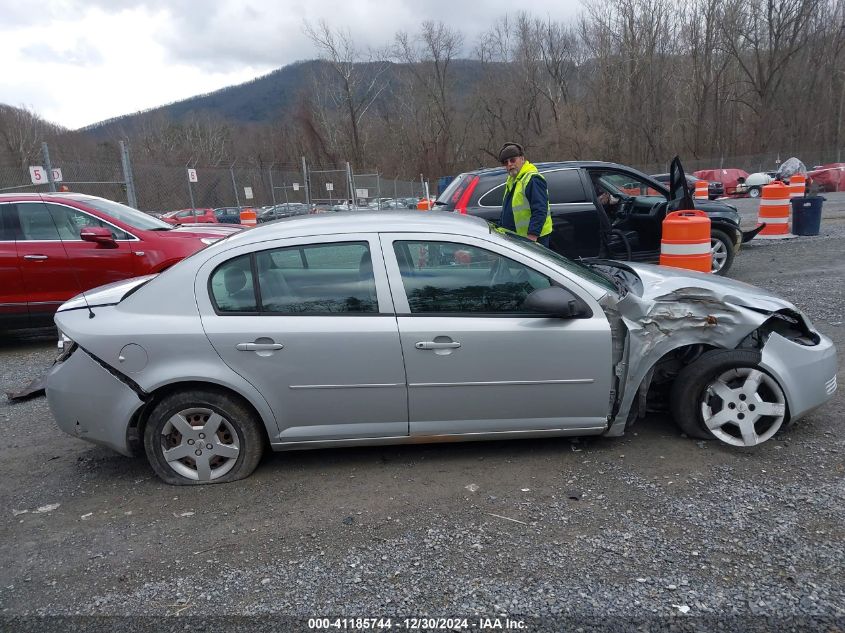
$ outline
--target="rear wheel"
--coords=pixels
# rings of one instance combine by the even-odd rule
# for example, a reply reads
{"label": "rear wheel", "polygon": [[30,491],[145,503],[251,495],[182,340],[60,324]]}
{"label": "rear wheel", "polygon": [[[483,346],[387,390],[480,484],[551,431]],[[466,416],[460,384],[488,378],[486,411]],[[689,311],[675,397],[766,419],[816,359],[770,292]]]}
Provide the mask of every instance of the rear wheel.
{"label": "rear wheel", "polygon": [[732,266],[735,256],[735,248],[734,243],[728,234],[720,230],[711,230],[711,272],[720,275],[725,275]]}
{"label": "rear wheel", "polygon": [[740,350],[715,350],[702,355],[697,361],[684,368],[676,378],[671,395],[672,412],[677,425],[689,436],[704,439],[717,439],[727,444],[743,447],[754,446],[770,439],[783,427],[788,415],[785,394],[776,381],[759,367],[760,353]]}
{"label": "rear wheel", "polygon": [[215,391],[191,390],[171,394],[163,398],[153,409],[145,427],[144,444],[148,459],[155,473],[167,483],[175,485],[190,485],[236,481],[251,474],[260,461],[264,447],[263,431],[250,408],[235,398]]}
{"label": "rear wheel", "polygon": [[757,198],[760,196],[761,192],[761,188],[758,186],[753,186],[749,188],[748,193],[749,197],[753,198]]}

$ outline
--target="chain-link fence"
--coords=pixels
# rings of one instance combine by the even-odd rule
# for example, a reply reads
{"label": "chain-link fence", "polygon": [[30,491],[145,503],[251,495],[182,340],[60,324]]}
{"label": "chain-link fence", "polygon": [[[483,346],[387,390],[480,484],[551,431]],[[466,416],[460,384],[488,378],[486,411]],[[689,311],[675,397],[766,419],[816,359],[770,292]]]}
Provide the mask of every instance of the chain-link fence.
{"label": "chain-link fence", "polygon": [[[305,203],[328,206],[351,202],[363,206],[370,204],[377,206],[386,198],[420,198],[424,187],[420,182],[385,177],[373,169],[359,175],[354,173],[349,165],[311,166],[304,157],[300,165],[273,165],[264,169],[237,165],[207,167],[199,162],[181,166],[132,163],[128,150],[121,152],[112,163],[90,163],[68,162],[55,152],[51,162],[46,147],[38,165],[23,167],[0,167],[0,192],[25,192],[72,191],[95,195],[130,204],[144,211],[156,213],[185,208],[260,207],[283,203]],[[54,181],[50,184],[45,164],[50,165]]]}
{"label": "chain-link fence", "polygon": [[[357,174],[348,164],[320,166],[311,165],[305,156],[300,164],[272,165],[266,168],[248,167],[236,163],[229,166],[203,166],[201,162],[180,166],[133,163],[129,149],[124,143],[111,161],[101,157],[98,162],[71,161],[57,147],[51,163],[46,143],[42,148],[41,165],[22,167],[0,167],[0,192],[47,192],[51,190],[47,166],[54,177],[53,190],[67,190],[95,195],[126,203],[148,212],[159,212],[187,208],[212,208],[228,206],[257,207],[294,202],[327,207],[338,205],[374,206],[380,208],[406,208],[425,195],[425,184],[419,180],[394,178],[380,173],[375,169],[363,169]],[[791,153],[774,153],[705,159],[686,159],[682,162],[688,174],[701,169],[740,168],[750,173],[776,169],[783,160],[795,154],[810,169],[817,165],[839,162],[843,157],[841,152],[804,151]],[[667,164],[634,165],[648,174],[668,172]],[[32,168],[41,168],[41,172],[33,173]],[[429,187],[433,196],[437,187]]]}

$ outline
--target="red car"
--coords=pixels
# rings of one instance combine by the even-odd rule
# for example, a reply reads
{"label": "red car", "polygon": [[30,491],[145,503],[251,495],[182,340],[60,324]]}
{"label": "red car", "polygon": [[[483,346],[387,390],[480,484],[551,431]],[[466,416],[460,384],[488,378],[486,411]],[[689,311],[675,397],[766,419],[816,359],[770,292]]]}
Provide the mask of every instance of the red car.
{"label": "red car", "polygon": [[162,215],[160,219],[170,224],[207,223],[217,224],[219,221],[215,214],[214,209],[208,208],[198,208],[194,209],[185,209],[169,212]]}
{"label": "red car", "polygon": [[0,329],[49,325],[58,306],[84,290],[130,277],[159,272],[209,244],[243,229],[230,225],[220,225],[197,227],[175,227],[131,207],[101,198],[76,193],[30,194],[0,194]]}

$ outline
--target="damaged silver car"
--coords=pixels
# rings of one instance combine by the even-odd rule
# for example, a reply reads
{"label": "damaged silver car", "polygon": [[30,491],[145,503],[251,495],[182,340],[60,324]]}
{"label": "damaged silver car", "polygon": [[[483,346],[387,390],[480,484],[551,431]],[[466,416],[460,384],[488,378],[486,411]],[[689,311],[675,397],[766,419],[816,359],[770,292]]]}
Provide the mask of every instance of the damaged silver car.
{"label": "damaged silver car", "polygon": [[144,451],[155,472],[171,485],[223,482],[244,478],[255,469],[266,447],[284,450],[338,446],[583,435],[619,436],[650,409],[667,408],[685,434],[738,446],[759,445],[832,397],[836,387],[836,353],[833,344],[793,305],[759,288],[722,278],[675,269],[608,261],[583,266],[519,237],[496,230],[481,219],[450,214],[393,211],[289,218],[237,234],[206,248],[160,274],[103,286],[64,303],[55,317],[63,339],[62,354],[47,378],[47,399],[61,430],[128,455]]}

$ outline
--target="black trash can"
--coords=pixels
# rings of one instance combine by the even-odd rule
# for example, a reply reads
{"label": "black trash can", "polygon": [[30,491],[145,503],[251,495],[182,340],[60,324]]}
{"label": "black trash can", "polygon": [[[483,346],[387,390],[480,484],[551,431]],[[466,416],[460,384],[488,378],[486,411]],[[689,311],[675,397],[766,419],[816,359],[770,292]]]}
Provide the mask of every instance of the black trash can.
{"label": "black trash can", "polygon": [[791,199],[792,211],[792,233],[796,235],[809,236],[819,235],[821,220],[822,204],[825,199],[823,196],[811,196],[807,197],[799,197]]}

